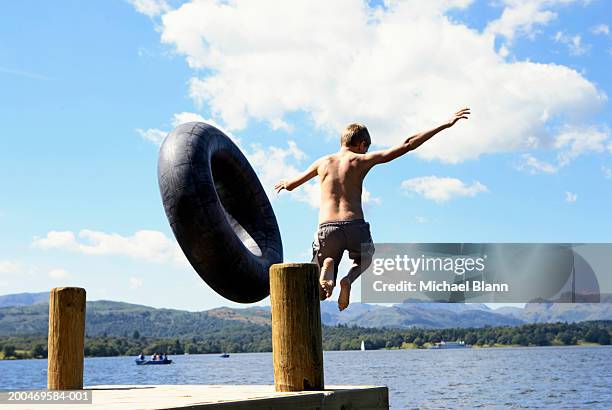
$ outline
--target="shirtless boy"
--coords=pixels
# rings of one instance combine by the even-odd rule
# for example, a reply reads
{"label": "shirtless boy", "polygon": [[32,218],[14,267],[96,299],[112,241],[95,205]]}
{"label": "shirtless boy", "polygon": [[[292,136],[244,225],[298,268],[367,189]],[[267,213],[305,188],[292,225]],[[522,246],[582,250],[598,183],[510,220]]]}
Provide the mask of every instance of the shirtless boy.
{"label": "shirtless boy", "polygon": [[342,134],[340,150],[336,153],[319,158],[302,174],[291,180],[282,180],[275,185],[277,193],[284,189],[291,191],[314,177],[319,175],[321,187],[319,225],[313,245],[313,263],[317,263],[321,269],[320,276],[320,286],[321,300],[329,298],[336,284],[338,268],[343,253],[346,249],[353,264],[348,273],[340,282],[341,291],[338,300],[339,311],[345,310],[349,304],[351,285],[371,263],[374,250],[369,225],[364,219],[361,200],[363,180],[372,167],[393,160],[418,147],[441,131],[452,126],[461,119],[467,119],[470,112],[469,108],[463,108],[456,112],[448,121],[433,129],[413,135],[397,146],[384,150],[367,153],[371,140],[367,128],[360,124],[349,124]]}

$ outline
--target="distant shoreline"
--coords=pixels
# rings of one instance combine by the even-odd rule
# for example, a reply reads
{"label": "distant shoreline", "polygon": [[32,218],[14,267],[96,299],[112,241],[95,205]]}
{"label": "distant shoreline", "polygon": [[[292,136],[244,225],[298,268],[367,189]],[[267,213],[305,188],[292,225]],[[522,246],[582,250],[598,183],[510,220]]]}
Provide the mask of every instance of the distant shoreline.
{"label": "distant shoreline", "polygon": [[[558,344],[539,346],[541,345],[505,345],[501,344],[489,345],[470,345],[466,348],[482,349],[507,348],[537,348],[566,347],[572,347],[576,348],[587,347],[605,347],[611,345],[604,345],[596,343],[581,342],[575,345],[568,345]],[[373,350],[429,350],[429,347],[434,345],[430,344],[423,347],[410,347],[394,348],[372,349]],[[455,350],[464,350],[465,348],[460,348],[458,349],[452,349]],[[450,349],[441,349],[444,350],[452,350]]]}
{"label": "distant shoreline", "polygon": [[[585,342],[581,342],[575,345],[554,344],[541,346],[537,345],[505,345],[501,344],[487,345],[476,345],[465,348],[453,349],[441,349],[444,350],[455,350],[478,349],[521,348],[575,348],[598,347],[610,347],[611,345],[604,345],[596,343]],[[439,350],[429,348],[434,344],[426,344],[418,348],[412,344],[408,344],[401,347],[385,347],[373,349],[366,349],[366,351],[379,351],[402,350]],[[0,361],[29,360],[46,360],[47,356],[41,357],[28,357],[24,356],[18,357],[14,356],[4,357],[4,352],[0,350]],[[85,356],[86,359],[94,358],[113,357],[135,357],[138,355],[128,354],[116,354],[118,355],[96,356]],[[324,349],[325,352],[359,351],[359,349],[346,349],[342,350],[330,349]],[[232,354],[249,353],[272,353],[270,349],[265,351],[249,352],[231,352]],[[223,352],[209,352],[205,353],[190,353],[194,355],[201,354],[217,355]],[[173,354],[168,353],[169,356],[177,356],[190,355],[189,353]],[[16,353],[24,354],[23,350]]]}
{"label": "distant shoreline", "polygon": [[[322,326],[323,351],[360,350],[363,343],[366,350],[426,348],[442,341],[450,342],[459,341],[477,348],[548,346],[577,346],[610,345],[612,341],[612,320],[569,323],[564,322],[531,324],[516,326],[437,328],[374,328],[343,325]],[[90,326],[85,341],[84,353],[86,357],[104,357],[149,355],[162,352],[172,355],[214,353],[271,352],[272,348],[271,327],[265,323],[261,324],[246,322],[215,320],[203,320],[200,329],[192,332],[191,327],[178,322],[174,323],[172,333],[166,326],[152,327],[142,325],[138,327],[116,320],[112,326],[108,326],[109,320],[100,318]],[[46,358],[48,342],[46,332],[39,331],[30,335],[16,336],[6,332],[0,338],[0,359]],[[108,334],[99,332],[111,328],[121,331]],[[166,334],[154,333],[165,330]],[[181,336],[168,336],[172,334]]]}
{"label": "distant shoreline", "polygon": [[[478,349],[518,348],[574,348],[597,347],[605,347],[610,348],[612,345],[603,345],[592,343],[583,343],[576,345],[561,345],[539,346],[535,345],[531,346],[511,345],[481,346],[474,346],[464,349],[441,349],[446,351],[453,350],[466,350],[471,348]],[[366,350],[367,351],[385,351],[408,350],[421,350],[425,351],[432,350],[438,350],[436,349],[431,349],[423,347],[421,348],[385,348]],[[32,360],[46,360],[46,357],[31,358],[17,358],[13,357],[7,358],[3,358],[0,352],[0,361]],[[86,356],[85,359],[118,357],[134,357],[130,355],[117,355],[113,356]],[[260,352],[247,352],[231,353],[235,354],[273,353],[270,351],[264,351]],[[359,351],[359,349],[353,350],[324,350],[324,352],[336,352]],[[198,354],[217,355],[221,353],[200,353]],[[170,355],[167,356],[189,356],[189,354],[175,355]]]}

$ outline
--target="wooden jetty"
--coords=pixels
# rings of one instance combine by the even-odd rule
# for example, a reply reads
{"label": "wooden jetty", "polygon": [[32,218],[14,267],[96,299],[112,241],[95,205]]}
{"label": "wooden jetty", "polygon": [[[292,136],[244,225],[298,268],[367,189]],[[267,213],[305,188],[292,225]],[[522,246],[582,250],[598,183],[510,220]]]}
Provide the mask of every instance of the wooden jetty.
{"label": "wooden jetty", "polygon": [[[273,385],[148,385],[126,386],[111,385],[86,387],[92,394],[92,404],[86,404],[52,404],[44,405],[44,409],[107,409],[111,410],[136,409],[204,409],[241,409],[268,410],[285,409],[308,410],[333,410],[348,409],[357,410],[366,409],[370,410],[389,409],[387,387],[363,386],[328,386],[324,391],[276,392]],[[19,409],[25,410],[29,405],[19,405]],[[32,407],[40,410],[40,404]]]}
{"label": "wooden jetty", "polygon": [[[275,386],[267,385],[129,385],[89,386],[84,388],[92,392],[92,404],[71,404],[69,408],[140,409],[297,409],[303,410],[368,409],[389,409],[388,388],[383,386],[325,386],[324,382],[318,278],[319,272],[317,265],[309,263],[274,264],[270,269],[270,287],[274,373]],[[83,390],[83,359],[85,324],[85,290],[80,288],[54,288],[51,292],[49,324],[49,357],[48,390]],[[45,409],[66,408],[64,404],[45,404]],[[20,404],[20,409],[29,408],[27,404]]]}

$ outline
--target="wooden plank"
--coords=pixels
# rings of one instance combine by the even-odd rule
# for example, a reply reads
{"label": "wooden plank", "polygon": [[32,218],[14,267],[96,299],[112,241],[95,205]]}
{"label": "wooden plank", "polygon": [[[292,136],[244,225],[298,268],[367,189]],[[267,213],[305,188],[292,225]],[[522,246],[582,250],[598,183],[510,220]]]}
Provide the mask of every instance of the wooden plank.
{"label": "wooden plank", "polygon": [[319,284],[319,270],[317,265],[312,263],[286,263],[284,264],[273,264],[270,268],[270,293],[272,324],[272,337],[274,372],[274,378],[276,391],[323,390],[324,385],[321,320],[320,315]]}
{"label": "wooden plank", "polygon": [[49,315],[48,352],[48,390],[57,390],[81,389],[83,385],[85,320],[85,304],[86,294],[85,289],[73,287],[60,287],[52,289],[50,293]]}
{"label": "wooden plank", "polygon": [[[91,392],[93,400],[91,404],[70,404],[67,408],[65,404],[44,404],[44,410],[68,409],[72,410],[81,409],[97,410],[154,409],[241,409],[270,410],[281,409],[316,410],[365,409],[376,410],[389,409],[388,388],[377,386],[333,386],[323,391],[283,392],[276,392],[273,385],[104,385],[84,388]],[[36,410],[42,408],[38,405],[19,404],[19,410],[31,409]],[[17,408],[14,406],[0,405],[0,409]]]}

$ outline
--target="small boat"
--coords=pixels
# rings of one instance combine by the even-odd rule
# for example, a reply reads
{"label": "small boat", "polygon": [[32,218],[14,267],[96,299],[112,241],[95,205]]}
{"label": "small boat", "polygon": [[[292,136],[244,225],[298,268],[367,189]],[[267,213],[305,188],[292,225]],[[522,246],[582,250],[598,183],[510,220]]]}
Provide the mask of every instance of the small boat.
{"label": "small boat", "polygon": [[158,365],[171,364],[172,360],[170,359],[156,360],[148,360],[144,359],[144,360],[139,359],[135,359],[136,364],[139,365]]}
{"label": "small boat", "polygon": [[230,356],[230,354],[226,353],[224,353],[219,356],[222,358],[229,358]]}
{"label": "small boat", "polygon": [[439,343],[437,343],[429,347],[429,349],[448,349],[467,348],[471,348],[471,345],[467,345],[464,341],[458,341],[454,342],[450,341],[442,341]]}
{"label": "small boat", "polygon": [[365,348],[365,344],[363,340],[362,340],[360,349],[361,351],[365,351],[366,350]]}

